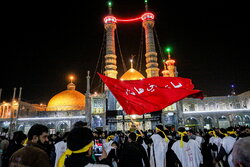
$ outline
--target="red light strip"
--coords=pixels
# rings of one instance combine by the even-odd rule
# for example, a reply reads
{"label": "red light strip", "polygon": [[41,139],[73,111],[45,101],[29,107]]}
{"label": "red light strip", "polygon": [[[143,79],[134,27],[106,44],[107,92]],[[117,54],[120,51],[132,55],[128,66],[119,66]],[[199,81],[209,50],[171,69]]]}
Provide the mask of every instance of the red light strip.
{"label": "red light strip", "polygon": [[136,17],[138,18],[125,19],[117,19],[118,22],[131,22],[141,20],[141,17]]}

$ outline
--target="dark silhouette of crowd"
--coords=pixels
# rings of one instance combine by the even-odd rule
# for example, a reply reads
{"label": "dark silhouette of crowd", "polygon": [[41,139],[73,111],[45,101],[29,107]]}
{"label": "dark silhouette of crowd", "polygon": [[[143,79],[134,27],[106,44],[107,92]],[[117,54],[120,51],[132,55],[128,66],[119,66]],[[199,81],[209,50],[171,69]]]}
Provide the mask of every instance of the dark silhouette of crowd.
{"label": "dark silhouette of crowd", "polygon": [[217,128],[200,130],[180,127],[176,130],[162,125],[157,125],[155,129],[143,131],[137,126],[133,124],[129,131],[118,131],[112,132],[97,130],[93,131],[87,127],[87,122],[77,121],[71,130],[62,134],[58,133],[49,135],[49,130],[46,126],[39,124],[32,125],[26,136],[22,131],[15,131],[11,140],[2,135],[0,139],[0,152],[1,158],[0,167],[250,167],[250,128],[246,126],[229,127],[225,129],[221,128]]}

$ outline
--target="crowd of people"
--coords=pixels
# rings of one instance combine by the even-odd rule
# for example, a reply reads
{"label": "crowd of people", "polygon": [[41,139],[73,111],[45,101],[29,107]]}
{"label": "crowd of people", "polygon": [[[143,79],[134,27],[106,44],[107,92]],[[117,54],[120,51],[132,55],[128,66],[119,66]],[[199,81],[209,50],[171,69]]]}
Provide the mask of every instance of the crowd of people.
{"label": "crowd of people", "polygon": [[125,132],[120,131],[112,132],[102,131],[98,130],[94,131],[88,128],[86,122],[78,121],[70,131],[63,134],[48,134],[48,128],[40,124],[36,124],[31,127],[27,135],[20,131],[15,132],[12,140],[9,140],[2,135],[0,139],[0,151],[1,158],[0,167],[211,167],[250,167],[250,128],[241,126],[237,127],[229,127],[225,129],[214,128],[209,130],[204,129],[203,131],[199,130],[187,129],[180,127],[176,130],[159,125],[153,130],[143,131],[133,124],[130,130]]}

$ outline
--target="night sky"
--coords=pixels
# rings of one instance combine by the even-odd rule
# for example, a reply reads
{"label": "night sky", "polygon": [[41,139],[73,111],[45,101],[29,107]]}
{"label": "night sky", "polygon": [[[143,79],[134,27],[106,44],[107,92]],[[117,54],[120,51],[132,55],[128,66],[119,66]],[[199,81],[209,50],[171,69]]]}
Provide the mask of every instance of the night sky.
{"label": "night sky", "polygon": [[[70,74],[74,74],[76,78],[76,89],[84,93],[86,89],[86,74],[89,69],[92,77],[97,64],[98,56],[104,54],[102,47],[104,31],[103,18],[108,12],[105,0],[80,1],[79,2],[61,1],[33,1],[1,2],[0,9],[1,24],[0,39],[1,43],[0,48],[1,62],[0,67],[1,75],[0,86],[3,90],[2,95],[2,101],[11,99],[14,87],[23,87],[22,100],[32,103],[47,103],[52,96],[66,89]],[[230,93],[230,85],[234,84],[237,95],[250,89],[250,74],[249,56],[250,42],[249,11],[244,4],[230,4],[206,2],[200,4],[184,3],[174,4],[164,0],[149,0],[149,8],[156,14],[155,27],[159,41],[156,48],[159,53],[159,48],[172,47],[172,58],[176,60],[176,64],[179,76],[192,79],[196,89],[202,90],[206,96],[224,96]],[[137,55],[134,59],[138,57],[141,38],[141,21],[129,24],[117,24],[118,35],[122,53],[128,67],[131,54]],[[144,0],[113,0],[113,13],[116,17],[124,18],[140,16],[144,11]],[[117,45],[118,65],[119,77],[123,74],[120,52]],[[92,92],[98,90],[99,77],[95,76],[92,86]],[[101,72],[101,60],[96,71]],[[162,60],[159,54],[159,63],[162,69]],[[145,67],[145,58],[142,63]],[[143,70],[142,75],[147,76]]]}

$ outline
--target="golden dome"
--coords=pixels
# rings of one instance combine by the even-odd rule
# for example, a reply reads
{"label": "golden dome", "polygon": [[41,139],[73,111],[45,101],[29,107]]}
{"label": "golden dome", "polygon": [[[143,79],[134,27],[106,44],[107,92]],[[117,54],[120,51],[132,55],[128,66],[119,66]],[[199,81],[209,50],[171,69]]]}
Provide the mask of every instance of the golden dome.
{"label": "golden dome", "polygon": [[139,72],[133,68],[130,68],[128,71],[121,76],[120,80],[138,80],[146,78]]}
{"label": "golden dome", "polygon": [[72,82],[67,85],[68,90],[63,91],[57,94],[51,98],[48,104],[47,111],[60,111],[77,110],[84,110],[85,108],[85,96],[81,93],[75,90],[75,86]]}

